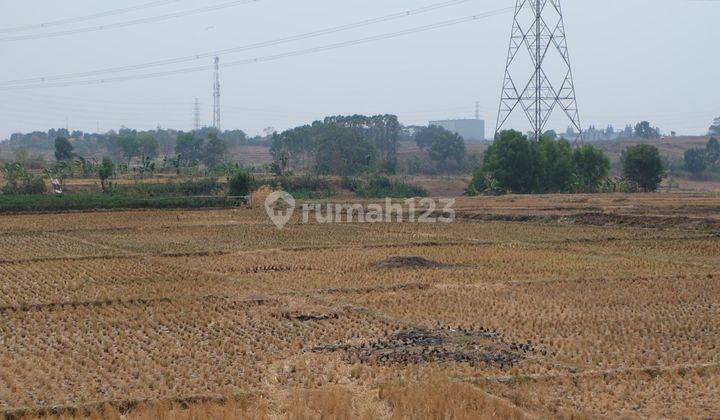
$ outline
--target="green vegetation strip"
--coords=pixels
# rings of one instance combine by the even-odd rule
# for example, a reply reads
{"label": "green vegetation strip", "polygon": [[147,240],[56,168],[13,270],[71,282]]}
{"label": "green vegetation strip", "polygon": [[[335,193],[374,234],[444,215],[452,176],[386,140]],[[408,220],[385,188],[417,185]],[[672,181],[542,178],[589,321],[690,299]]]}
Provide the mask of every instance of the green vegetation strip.
{"label": "green vegetation strip", "polygon": [[63,211],[74,211],[108,209],[155,209],[178,208],[217,208],[238,206],[244,203],[245,199],[240,197],[210,196],[178,196],[172,195],[151,197],[138,195],[123,195],[96,193],[57,196],[47,195],[0,195],[0,213],[46,212]]}

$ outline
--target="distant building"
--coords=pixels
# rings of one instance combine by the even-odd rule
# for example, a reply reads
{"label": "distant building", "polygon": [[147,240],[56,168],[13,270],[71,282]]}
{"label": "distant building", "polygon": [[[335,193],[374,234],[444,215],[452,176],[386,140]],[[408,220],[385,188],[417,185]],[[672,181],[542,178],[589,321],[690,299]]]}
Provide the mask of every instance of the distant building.
{"label": "distant building", "polygon": [[[620,139],[631,138],[634,136],[634,131],[632,125],[626,125],[623,131],[615,130],[613,126],[609,125],[604,129],[599,129],[592,125],[582,133],[583,140],[588,141],[616,140]],[[578,136],[570,126],[565,134],[565,139],[574,139]]]}
{"label": "distant building", "polygon": [[467,141],[485,141],[485,121],[478,119],[456,119],[454,120],[448,120],[430,121],[429,126],[439,126],[445,128],[446,130],[454,132],[461,136]]}

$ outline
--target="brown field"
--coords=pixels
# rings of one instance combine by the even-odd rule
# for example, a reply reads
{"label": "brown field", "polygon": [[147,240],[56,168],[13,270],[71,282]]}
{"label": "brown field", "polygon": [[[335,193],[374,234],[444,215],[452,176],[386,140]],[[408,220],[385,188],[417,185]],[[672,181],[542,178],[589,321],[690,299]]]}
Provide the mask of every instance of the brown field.
{"label": "brown field", "polygon": [[458,419],[503,418],[720,418],[720,194],[652,194],[475,198],[458,199],[458,220],[452,224],[292,224],[278,231],[261,210],[131,211],[1,216],[0,221],[0,417],[41,416],[127,418]]}

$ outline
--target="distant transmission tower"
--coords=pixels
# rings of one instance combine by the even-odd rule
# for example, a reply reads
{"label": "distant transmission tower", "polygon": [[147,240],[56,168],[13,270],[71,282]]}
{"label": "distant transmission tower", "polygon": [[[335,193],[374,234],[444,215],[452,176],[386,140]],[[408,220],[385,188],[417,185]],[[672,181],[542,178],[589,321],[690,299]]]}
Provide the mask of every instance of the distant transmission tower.
{"label": "distant transmission tower", "polygon": [[476,120],[480,120],[480,104],[481,103],[477,102],[475,104],[475,118]]}
{"label": "distant transmission tower", "polygon": [[213,127],[220,131],[221,124],[220,103],[220,79],[219,66],[220,58],[215,56],[214,62],[215,68],[214,76],[213,113]]}
{"label": "distant transmission tower", "polygon": [[194,107],[194,129],[198,131],[201,127],[200,116],[200,109],[199,98],[195,98]]}
{"label": "distant transmission tower", "polygon": [[[513,112],[520,107],[530,122],[535,139],[539,139],[556,107],[561,109],[578,132],[582,133],[563,17],[559,0],[516,0],[516,6],[496,128],[496,134],[502,129]],[[521,77],[516,72],[526,70]]]}

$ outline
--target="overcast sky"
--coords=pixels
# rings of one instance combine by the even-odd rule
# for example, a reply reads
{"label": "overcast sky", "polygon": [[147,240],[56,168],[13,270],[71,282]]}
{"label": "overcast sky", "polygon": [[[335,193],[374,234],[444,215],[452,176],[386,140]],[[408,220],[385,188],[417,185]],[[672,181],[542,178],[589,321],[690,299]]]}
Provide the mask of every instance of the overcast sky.
{"label": "overcast sky", "polygon": [[[404,124],[425,124],[432,119],[473,117],[477,100],[490,135],[494,128],[512,19],[511,12],[468,23],[314,54],[221,69],[223,129],[240,128],[253,135],[271,126],[279,131],[332,114],[396,113]],[[720,115],[720,56],[717,52],[720,36],[720,0],[563,0],[566,26],[583,126],[615,124],[616,128],[646,118],[666,132],[674,130],[682,134],[704,134],[713,117]],[[116,23],[228,2],[229,0],[179,0],[170,4],[72,24],[24,31],[7,31],[16,27],[77,17],[152,2],[148,0],[101,2],[94,0],[0,0],[0,82],[93,70],[203,53],[296,35],[438,3],[443,0],[267,0],[149,24],[43,39],[7,40],[16,36]],[[65,126],[67,118],[71,130],[104,131],[124,126],[143,130],[157,126],[192,129],[194,97],[200,99],[202,123],[211,123],[212,71],[202,71],[157,78],[87,86],[0,90],[0,140],[10,134]],[[470,0],[465,3],[423,14],[320,37],[222,56],[222,62],[266,56],[382,34],[515,6],[513,0]],[[212,64],[209,58],[181,64],[121,74],[136,74]],[[557,113],[550,125],[564,130],[568,123]],[[510,124],[521,129],[529,128],[520,116]]]}

